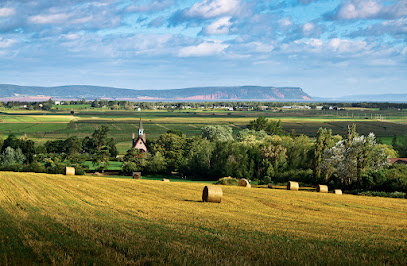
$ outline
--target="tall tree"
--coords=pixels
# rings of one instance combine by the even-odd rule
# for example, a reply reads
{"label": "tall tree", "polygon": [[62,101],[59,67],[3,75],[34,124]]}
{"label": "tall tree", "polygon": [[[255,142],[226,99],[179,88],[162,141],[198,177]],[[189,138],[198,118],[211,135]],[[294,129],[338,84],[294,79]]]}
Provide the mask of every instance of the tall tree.
{"label": "tall tree", "polygon": [[77,153],[79,153],[82,149],[82,141],[76,136],[72,136],[65,140],[64,143],[65,148],[64,149],[67,154],[71,155]]}
{"label": "tall tree", "polygon": [[274,135],[283,135],[284,130],[283,129],[281,124],[281,120],[270,120],[264,117],[265,116],[261,116],[254,120],[250,121],[248,127],[250,129],[257,131],[263,130],[269,134]]}
{"label": "tall tree", "polygon": [[10,134],[4,141],[2,148],[2,152],[3,151],[8,147],[10,147],[14,149],[15,150],[19,148],[20,148],[21,144],[21,140],[14,135],[15,134]]}
{"label": "tall tree", "polygon": [[362,175],[368,170],[378,170],[387,165],[387,158],[388,156],[382,146],[376,143],[374,134],[372,133],[367,136],[360,136],[354,137],[354,134],[348,134],[352,138],[351,142],[347,139],[337,142],[335,146],[325,152],[325,159],[322,165],[323,170],[329,172],[329,175],[333,174],[338,178],[340,182],[346,186],[349,186],[356,182],[362,183]]}
{"label": "tall tree", "polygon": [[326,150],[327,150],[333,147],[338,140],[339,142],[339,137],[336,137],[332,136],[332,130],[330,129],[323,128],[319,128],[316,135],[316,140],[314,145],[313,154],[313,173],[316,180],[321,180],[321,165],[323,161],[323,156]]}
{"label": "tall tree", "polygon": [[184,156],[186,144],[186,135],[181,136],[170,133],[165,133],[160,136],[151,146],[151,151],[153,155],[157,152],[159,152],[163,155],[167,162],[167,168],[168,172],[178,170],[178,168],[184,159]]}
{"label": "tall tree", "polygon": [[232,128],[229,126],[219,125],[215,125],[213,126],[208,126],[202,127],[202,131],[201,133],[202,137],[212,141],[228,141],[233,140],[232,132]]}
{"label": "tall tree", "polygon": [[109,130],[108,126],[104,125],[101,126],[101,127],[97,129],[93,132],[92,137],[93,143],[94,143],[97,150],[100,151],[105,144],[106,146],[107,140],[107,135],[109,131]]}

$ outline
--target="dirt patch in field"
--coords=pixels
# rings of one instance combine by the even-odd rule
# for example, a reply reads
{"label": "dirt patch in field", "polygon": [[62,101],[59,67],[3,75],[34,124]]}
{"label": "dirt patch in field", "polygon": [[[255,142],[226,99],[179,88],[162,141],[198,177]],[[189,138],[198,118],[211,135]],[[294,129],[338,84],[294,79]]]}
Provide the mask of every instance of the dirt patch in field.
{"label": "dirt patch in field", "polygon": [[162,125],[155,123],[151,120],[149,121],[153,123],[154,123],[154,124],[167,130],[171,130],[170,129]]}
{"label": "dirt patch in field", "polygon": [[236,125],[232,123],[230,123],[230,126],[237,128],[242,129],[241,127]]}
{"label": "dirt patch in field", "polygon": [[123,130],[115,124],[112,124],[112,126],[118,130],[122,131],[120,130]]}

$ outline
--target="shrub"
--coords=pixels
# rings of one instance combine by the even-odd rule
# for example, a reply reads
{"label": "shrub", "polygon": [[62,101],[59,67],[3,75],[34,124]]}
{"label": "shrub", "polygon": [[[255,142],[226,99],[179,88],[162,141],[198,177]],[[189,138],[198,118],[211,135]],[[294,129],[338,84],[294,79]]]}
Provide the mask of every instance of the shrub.
{"label": "shrub", "polygon": [[222,185],[237,185],[239,180],[236,178],[230,177],[230,176],[228,177],[224,177],[219,179],[215,184]]}
{"label": "shrub", "polygon": [[259,180],[258,183],[260,185],[266,185],[270,183],[271,183],[271,177],[267,176],[266,176],[264,177],[262,178],[264,179]]}
{"label": "shrub", "polygon": [[369,196],[387,197],[396,198],[403,198],[405,197],[405,193],[403,192],[397,192],[399,191],[392,192],[374,191],[366,191],[358,193],[358,195]]}
{"label": "shrub", "polygon": [[407,191],[407,166],[403,165],[395,165],[390,168],[376,171],[371,170],[366,172],[362,177],[362,183],[357,186],[353,186],[353,188],[374,191],[384,191],[388,192],[399,191]]}
{"label": "shrub", "polygon": [[152,173],[165,173],[167,169],[167,162],[164,156],[158,151],[152,156],[149,156],[147,160],[148,161],[144,161],[144,164],[147,172]]}
{"label": "shrub", "polygon": [[35,161],[29,164],[24,165],[23,170],[25,172],[46,173],[46,167],[42,164],[36,161]]}
{"label": "shrub", "polygon": [[132,175],[133,172],[137,172],[141,170],[140,169],[139,167],[136,163],[132,162],[125,162],[122,167],[122,174],[127,175]]}
{"label": "shrub", "polygon": [[75,175],[85,175],[85,169],[82,165],[78,164],[74,164],[76,165],[70,165],[75,168]]}
{"label": "shrub", "polygon": [[65,172],[66,164],[64,163],[58,162],[54,162],[54,164],[48,165],[46,168],[46,172],[52,174],[64,174]]}
{"label": "shrub", "polygon": [[313,176],[313,172],[310,168],[306,170],[290,170],[282,173],[278,173],[276,176],[275,181],[277,182],[284,183],[290,181],[294,181],[298,182],[311,184],[316,182]]}

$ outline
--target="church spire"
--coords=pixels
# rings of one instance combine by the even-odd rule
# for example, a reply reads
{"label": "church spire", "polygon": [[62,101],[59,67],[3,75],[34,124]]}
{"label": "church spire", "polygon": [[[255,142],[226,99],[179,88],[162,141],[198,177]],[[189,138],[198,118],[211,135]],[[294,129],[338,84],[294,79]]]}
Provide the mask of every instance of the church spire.
{"label": "church spire", "polygon": [[139,138],[143,139],[144,143],[146,140],[146,135],[144,131],[144,129],[142,124],[142,120],[140,117],[139,127],[138,134]]}
{"label": "church spire", "polygon": [[142,119],[140,117],[139,125],[139,129],[138,133],[139,137],[142,137],[144,133],[144,131],[142,123]]}

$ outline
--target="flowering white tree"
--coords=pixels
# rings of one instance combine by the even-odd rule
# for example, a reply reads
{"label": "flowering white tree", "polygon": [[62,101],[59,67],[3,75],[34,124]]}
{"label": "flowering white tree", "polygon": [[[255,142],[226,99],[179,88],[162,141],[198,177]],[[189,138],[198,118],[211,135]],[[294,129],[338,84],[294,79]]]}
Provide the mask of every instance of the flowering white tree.
{"label": "flowering white tree", "polygon": [[16,150],[10,147],[7,147],[4,152],[0,155],[0,168],[2,169],[9,170],[10,166],[17,165],[22,165],[26,159],[20,148],[16,149]]}
{"label": "flowering white tree", "polygon": [[340,141],[335,144],[336,145],[324,153],[324,161],[320,169],[324,172],[326,178],[329,178],[332,174],[336,175],[343,184],[348,185],[360,180],[364,172],[369,169],[377,170],[382,168],[388,164],[387,159],[387,155],[382,146],[378,145],[374,134],[370,133],[367,137],[363,136],[353,136],[352,138]]}

